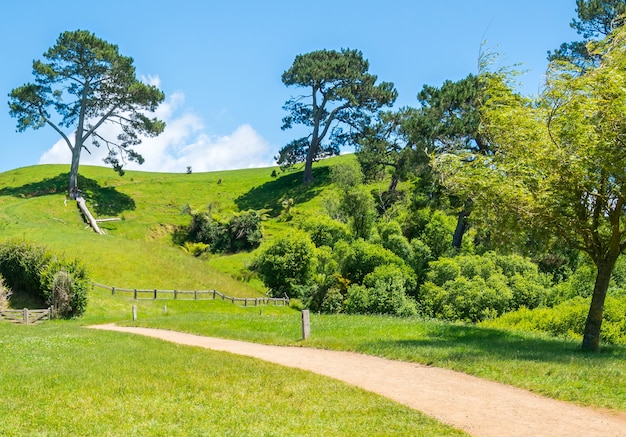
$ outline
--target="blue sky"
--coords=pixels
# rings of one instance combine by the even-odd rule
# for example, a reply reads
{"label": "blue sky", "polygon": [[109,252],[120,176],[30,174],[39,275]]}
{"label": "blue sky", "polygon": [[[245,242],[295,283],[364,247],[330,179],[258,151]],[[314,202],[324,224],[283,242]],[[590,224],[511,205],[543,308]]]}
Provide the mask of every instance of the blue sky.
{"label": "blue sky", "polygon": [[[438,86],[447,79],[457,80],[475,72],[482,41],[500,53],[502,65],[520,64],[528,73],[521,78],[525,95],[538,92],[547,63],[545,54],[565,42],[579,39],[569,25],[575,14],[575,0],[528,0],[524,1],[482,0],[450,0],[430,1],[410,0],[362,1],[320,0],[313,2],[232,0],[228,1],[192,0],[165,1],[111,0],[104,2],[65,0],[61,2],[3,0],[0,6],[0,59],[0,94],[5,102],[0,105],[0,171],[47,162],[69,163],[68,147],[58,142],[59,136],[49,127],[17,133],[15,120],[8,115],[7,95],[12,89],[32,80],[32,60],[39,59],[63,31],[85,29],[118,46],[121,54],[134,57],[137,75],[160,86],[167,96],[157,115],[168,123],[166,131],[157,139],[144,142],[140,150],[147,160],[141,170],[183,172],[190,165],[194,172],[271,165],[278,150],[297,135],[294,131],[281,131],[282,105],[291,96],[300,94],[303,90],[282,85],[281,75],[292,63],[296,55],[320,49],[359,49],[370,64],[370,71],[382,81],[393,81],[399,93],[396,107],[417,105],[416,95],[425,84]],[[95,150],[91,156],[84,154],[82,164],[103,165]]]}

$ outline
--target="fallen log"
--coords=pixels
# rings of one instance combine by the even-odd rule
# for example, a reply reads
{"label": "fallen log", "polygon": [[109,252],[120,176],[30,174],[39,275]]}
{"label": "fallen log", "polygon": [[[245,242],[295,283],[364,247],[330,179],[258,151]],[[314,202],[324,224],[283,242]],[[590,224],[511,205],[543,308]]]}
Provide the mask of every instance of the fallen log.
{"label": "fallen log", "polygon": [[95,232],[99,234],[104,235],[104,233],[99,227],[96,220],[87,208],[85,200],[80,195],[76,197],[77,204],[79,208],[82,212],[92,228]]}

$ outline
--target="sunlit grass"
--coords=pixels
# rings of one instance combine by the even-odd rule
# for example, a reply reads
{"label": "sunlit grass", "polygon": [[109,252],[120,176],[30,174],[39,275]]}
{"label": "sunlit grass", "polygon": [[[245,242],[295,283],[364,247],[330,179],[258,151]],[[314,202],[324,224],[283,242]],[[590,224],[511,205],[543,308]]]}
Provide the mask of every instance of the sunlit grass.
{"label": "sunlit grass", "polygon": [[290,369],[244,357],[173,344],[139,336],[83,329],[72,322],[51,322],[44,325],[25,327],[0,323],[0,348],[3,352],[0,364],[0,436],[40,435],[45,436],[123,436],[130,435],[153,436],[213,436],[236,435],[264,436],[327,435],[354,435],[355,429],[366,435],[463,435],[418,413],[386,399],[311,373]]}

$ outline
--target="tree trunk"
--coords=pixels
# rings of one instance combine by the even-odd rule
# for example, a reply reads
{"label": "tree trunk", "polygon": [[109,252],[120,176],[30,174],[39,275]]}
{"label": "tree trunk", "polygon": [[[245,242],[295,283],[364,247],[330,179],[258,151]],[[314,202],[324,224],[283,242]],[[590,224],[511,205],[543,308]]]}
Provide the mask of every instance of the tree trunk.
{"label": "tree trunk", "polygon": [[318,143],[312,141],[312,142],[308,149],[305,164],[303,179],[303,184],[307,185],[312,182],[313,182],[312,167],[314,159],[317,153]]}
{"label": "tree trunk", "polygon": [[471,212],[471,202],[469,199],[465,204],[463,208],[458,215],[456,228],[453,237],[452,243],[452,247],[458,251],[461,248],[462,244],[463,237],[468,228],[468,218]]}
{"label": "tree trunk", "polygon": [[78,196],[78,172],[80,159],[81,147],[75,146],[72,150],[72,159],[71,163],[70,176],[68,190],[68,194],[71,200],[76,200]]}
{"label": "tree trunk", "polygon": [[612,273],[615,263],[617,259],[617,255],[613,256],[609,255],[603,262],[597,263],[597,274],[591,303],[585,326],[582,344],[582,350],[585,351],[597,352],[599,349],[600,335],[603,317],[604,304]]}

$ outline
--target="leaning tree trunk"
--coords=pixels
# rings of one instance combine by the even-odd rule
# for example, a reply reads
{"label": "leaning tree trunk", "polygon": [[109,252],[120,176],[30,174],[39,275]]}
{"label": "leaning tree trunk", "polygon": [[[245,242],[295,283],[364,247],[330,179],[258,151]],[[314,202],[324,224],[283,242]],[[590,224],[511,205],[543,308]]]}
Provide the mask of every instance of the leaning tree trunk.
{"label": "leaning tree trunk", "polygon": [[76,199],[78,206],[85,217],[89,224],[95,232],[99,234],[104,235],[104,231],[100,229],[96,220],[87,208],[85,200],[82,196],[78,195]]}
{"label": "leaning tree trunk", "polygon": [[609,255],[609,258],[604,260],[602,263],[597,263],[597,274],[590,307],[585,326],[582,344],[582,350],[596,352],[599,350],[600,336],[603,317],[604,307],[605,300],[611,277],[612,272],[618,255],[613,256]]}

